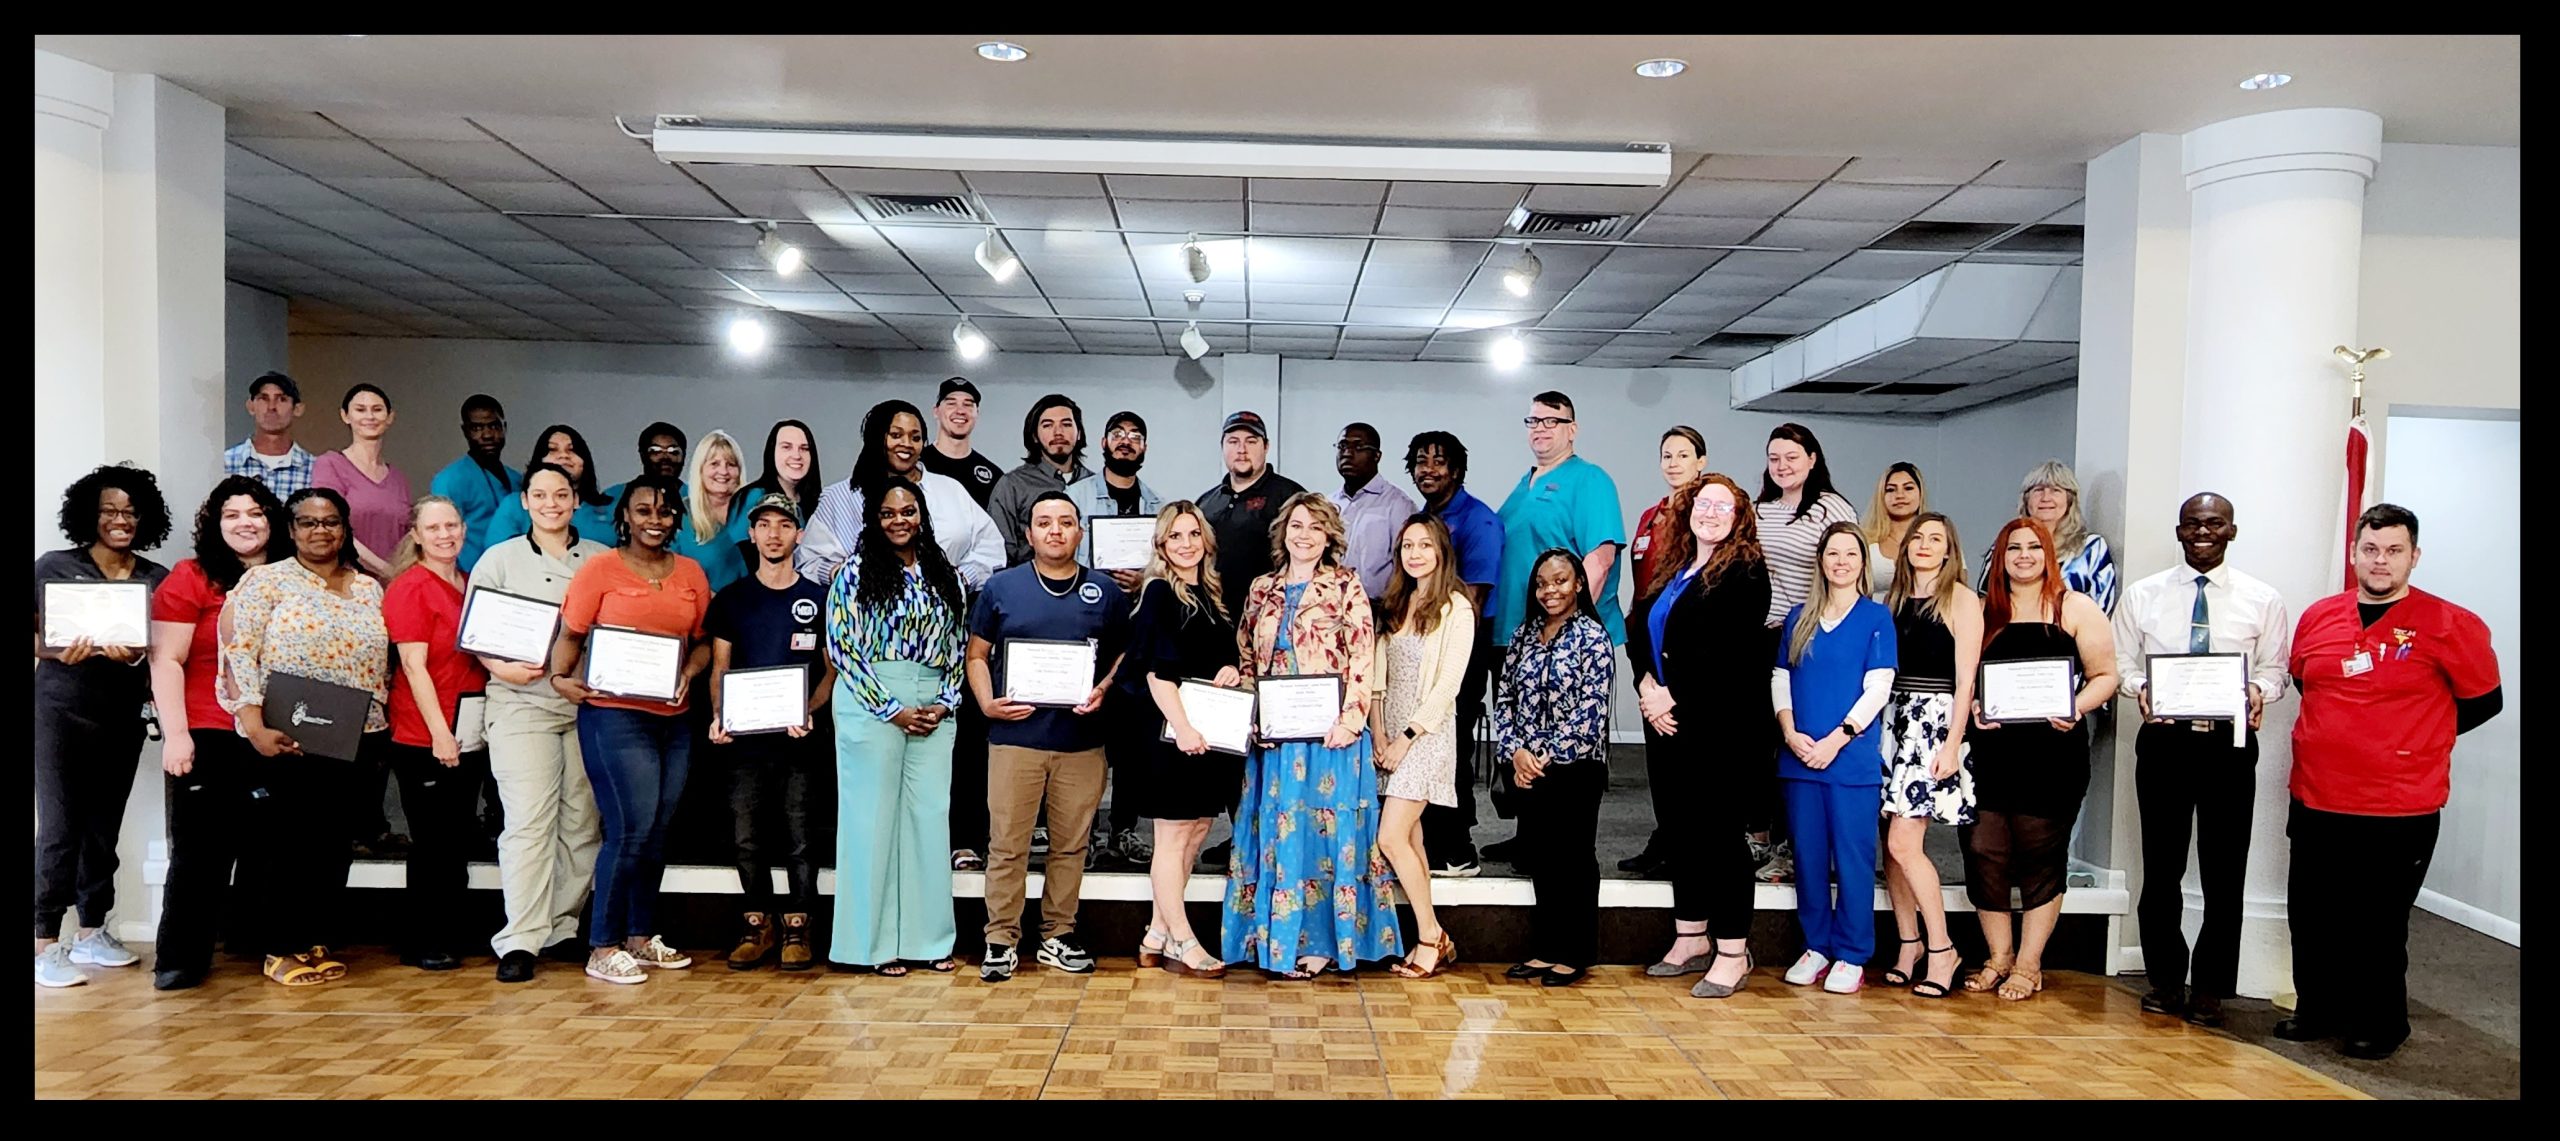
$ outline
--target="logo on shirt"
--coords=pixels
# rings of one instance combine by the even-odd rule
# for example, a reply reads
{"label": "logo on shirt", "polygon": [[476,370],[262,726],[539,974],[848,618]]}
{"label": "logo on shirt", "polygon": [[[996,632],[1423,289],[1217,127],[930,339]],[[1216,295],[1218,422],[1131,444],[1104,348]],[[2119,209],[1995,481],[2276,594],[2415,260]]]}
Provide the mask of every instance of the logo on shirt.
{"label": "logo on shirt", "polygon": [[818,608],[814,600],[802,598],[793,600],[791,608],[791,615],[796,622],[807,623],[814,621],[817,616]]}
{"label": "logo on shirt", "polygon": [[2393,628],[2392,633],[2396,646],[2391,655],[2392,660],[2406,660],[2414,646],[2417,635],[2416,631],[2403,628]]}
{"label": "logo on shirt", "polygon": [[1102,591],[1097,583],[1087,582],[1082,585],[1079,591],[1079,596],[1082,601],[1089,605],[1099,604],[1102,600]]}
{"label": "logo on shirt", "polygon": [[979,483],[992,483],[998,478],[998,474],[993,468],[981,465],[972,469],[973,476]]}
{"label": "logo on shirt", "polygon": [[1243,510],[1253,513],[1259,513],[1265,510],[1268,503],[1267,497],[1257,496],[1239,501]]}

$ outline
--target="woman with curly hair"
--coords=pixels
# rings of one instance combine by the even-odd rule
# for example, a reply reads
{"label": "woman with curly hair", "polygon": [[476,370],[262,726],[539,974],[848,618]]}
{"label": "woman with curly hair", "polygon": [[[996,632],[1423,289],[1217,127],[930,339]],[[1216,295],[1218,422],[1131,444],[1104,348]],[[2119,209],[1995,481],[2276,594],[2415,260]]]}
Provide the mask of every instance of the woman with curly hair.
{"label": "woman with curly hair", "polygon": [[[143,711],[149,695],[146,627],[103,647],[86,635],[49,648],[43,615],[47,583],[139,582],[156,589],[168,571],[135,552],[159,546],[172,529],[169,513],[153,474],[128,465],[106,465],[92,471],[66,489],[57,518],[70,547],[47,553],[36,561],[34,722],[37,801],[35,972],[37,984],[63,988],[87,981],[75,964],[113,967],[134,966],[140,959],[104,928],[113,903],[116,845],[145,733]],[[65,911],[76,904],[80,921],[76,940],[67,946],[58,940]]]}

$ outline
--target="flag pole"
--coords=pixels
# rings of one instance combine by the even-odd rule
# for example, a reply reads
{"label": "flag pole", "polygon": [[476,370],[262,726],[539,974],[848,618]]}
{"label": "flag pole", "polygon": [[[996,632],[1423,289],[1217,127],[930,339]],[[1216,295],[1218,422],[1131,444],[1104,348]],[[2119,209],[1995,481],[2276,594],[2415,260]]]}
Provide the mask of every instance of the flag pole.
{"label": "flag pole", "polygon": [[2354,590],[2353,551],[2356,523],[2364,507],[2369,437],[2364,417],[2362,387],[2365,379],[2364,364],[2390,358],[2390,350],[2383,347],[2355,349],[2339,344],[2332,349],[2334,355],[2348,366],[2351,389],[2350,417],[2345,447],[2344,535],[2341,546],[2344,562],[2345,589]]}

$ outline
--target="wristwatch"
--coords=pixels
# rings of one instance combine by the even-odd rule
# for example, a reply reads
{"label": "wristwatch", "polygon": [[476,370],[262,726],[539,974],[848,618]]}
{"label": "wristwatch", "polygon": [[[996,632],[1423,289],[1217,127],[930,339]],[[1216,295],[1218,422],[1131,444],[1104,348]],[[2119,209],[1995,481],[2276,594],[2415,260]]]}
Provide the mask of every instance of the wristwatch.
{"label": "wristwatch", "polygon": [[1410,726],[1403,728],[1403,739],[1410,741],[1418,737],[1418,733]]}

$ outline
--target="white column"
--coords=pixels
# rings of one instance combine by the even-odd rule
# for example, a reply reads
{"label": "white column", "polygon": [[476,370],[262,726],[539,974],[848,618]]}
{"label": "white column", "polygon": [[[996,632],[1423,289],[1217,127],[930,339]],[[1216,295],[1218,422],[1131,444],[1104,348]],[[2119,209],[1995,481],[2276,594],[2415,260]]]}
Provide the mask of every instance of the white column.
{"label": "white column", "polygon": [[104,136],[114,109],[113,77],[103,70],[41,50],[35,53],[35,383],[33,546],[29,555],[62,545],[49,497],[105,458],[106,405],[103,398],[106,328],[104,282]]}
{"label": "white column", "polygon": [[[2313,601],[2339,589],[2336,538],[2343,482],[2342,451],[2348,392],[2330,348],[2356,341],[2364,192],[2380,157],[2381,119],[2368,111],[2322,108],[2272,112],[2213,124],[2185,136],[2182,167],[2192,198],[2183,440],[2177,497],[2212,489],[2234,500],[2240,532],[2231,562],[2280,590],[2295,615]],[[2254,997],[2290,990],[2289,944],[2282,912],[2289,848],[2284,838],[2293,701],[2272,710],[2260,739],[2259,790],[2246,888],[2250,917],[2244,927],[2239,990]],[[2135,518],[2130,526],[2168,529],[2174,521],[2165,514],[2156,520]]]}

